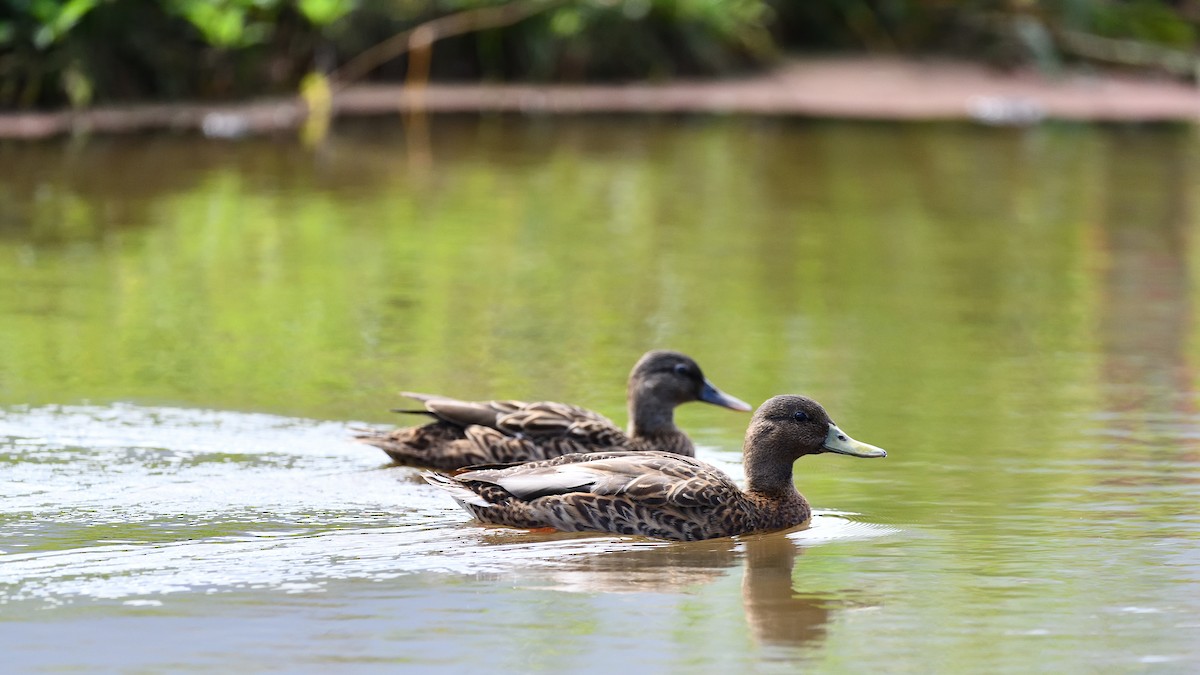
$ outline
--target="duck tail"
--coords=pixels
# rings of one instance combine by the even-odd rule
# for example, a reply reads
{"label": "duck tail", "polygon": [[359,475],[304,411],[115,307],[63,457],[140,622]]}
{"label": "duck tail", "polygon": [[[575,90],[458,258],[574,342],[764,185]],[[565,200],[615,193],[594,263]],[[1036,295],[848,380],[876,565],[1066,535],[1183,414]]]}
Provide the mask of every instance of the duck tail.
{"label": "duck tail", "polygon": [[381,444],[390,438],[389,432],[367,427],[351,427],[350,431],[353,433],[353,437],[356,441],[382,448]]}
{"label": "duck tail", "polygon": [[488,508],[494,506],[481,496],[471,490],[460,482],[451,477],[435,472],[424,472],[420,475],[430,484],[448,492],[457,503],[474,516],[474,512],[469,506]]}

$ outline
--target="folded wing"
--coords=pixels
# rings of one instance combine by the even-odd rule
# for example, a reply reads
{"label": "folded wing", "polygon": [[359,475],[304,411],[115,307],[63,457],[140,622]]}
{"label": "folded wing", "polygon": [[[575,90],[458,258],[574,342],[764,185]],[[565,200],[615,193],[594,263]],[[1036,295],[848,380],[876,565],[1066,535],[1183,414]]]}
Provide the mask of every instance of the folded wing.
{"label": "folded wing", "polygon": [[738,487],[728,476],[716,468],[695,459],[664,452],[603,452],[568,455],[551,460],[522,464],[501,468],[469,470],[454,477],[462,484],[484,483],[497,486],[518,500],[529,501],[548,496],[576,493],[623,497],[644,505],[688,507],[715,506],[738,494]]}
{"label": "folded wing", "polygon": [[471,402],[435,396],[405,392],[405,396],[422,401],[427,411],[441,420],[461,427],[480,426],[491,428],[513,437],[538,441],[556,438],[568,438],[600,447],[621,445],[628,440],[624,432],[604,416],[581,407],[555,402],[525,402],[512,400]]}

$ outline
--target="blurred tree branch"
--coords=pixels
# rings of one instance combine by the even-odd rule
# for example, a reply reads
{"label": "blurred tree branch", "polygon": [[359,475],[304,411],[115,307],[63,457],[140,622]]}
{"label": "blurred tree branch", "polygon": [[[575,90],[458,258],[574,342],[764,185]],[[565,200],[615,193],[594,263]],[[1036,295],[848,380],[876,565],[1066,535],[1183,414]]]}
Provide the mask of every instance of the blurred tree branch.
{"label": "blurred tree branch", "polygon": [[411,86],[421,86],[428,80],[432,45],[438,40],[463,34],[512,25],[532,16],[563,5],[568,0],[524,0],[501,5],[467,10],[434,19],[397,34],[359,54],[330,75],[334,90],[339,90],[360,79],[379,66],[406,53],[411,53],[406,81]]}
{"label": "blurred tree branch", "polygon": [[1084,58],[1127,66],[1148,67],[1159,68],[1173,75],[1191,78],[1200,83],[1200,59],[1195,54],[1150,43],[1136,40],[1108,38],[1068,29],[1058,30],[1060,47],[1065,51]]}

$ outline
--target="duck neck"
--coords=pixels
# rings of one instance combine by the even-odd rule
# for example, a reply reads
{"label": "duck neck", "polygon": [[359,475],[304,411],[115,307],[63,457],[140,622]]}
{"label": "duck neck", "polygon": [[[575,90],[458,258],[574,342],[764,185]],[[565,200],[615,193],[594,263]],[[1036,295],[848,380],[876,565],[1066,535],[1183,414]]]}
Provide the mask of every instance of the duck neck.
{"label": "duck neck", "polygon": [[656,401],[654,396],[642,396],[637,387],[630,387],[628,399],[628,406],[630,430],[630,437],[636,437],[665,436],[680,433],[674,423],[673,416],[674,406]]}
{"label": "duck neck", "polygon": [[744,469],[747,481],[747,491],[766,495],[777,498],[782,497],[787,498],[800,497],[793,481],[793,468],[794,458],[786,453],[772,451],[765,438],[756,443],[757,438],[753,436],[747,438],[743,448],[744,458]]}

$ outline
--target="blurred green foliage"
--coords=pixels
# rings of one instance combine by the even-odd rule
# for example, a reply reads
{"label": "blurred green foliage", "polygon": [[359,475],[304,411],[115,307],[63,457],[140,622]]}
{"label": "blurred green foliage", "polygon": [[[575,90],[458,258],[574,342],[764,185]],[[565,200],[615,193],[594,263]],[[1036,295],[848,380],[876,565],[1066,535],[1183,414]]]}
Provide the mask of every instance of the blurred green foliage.
{"label": "blurred green foliage", "polygon": [[[436,43],[432,76],[444,79],[526,79],[560,81],[631,78],[666,78],[682,74],[712,74],[764,63],[783,50],[843,50],[910,53],[951,52],[1004,64],[1031,62],[1056,65],[1071,58],[1122,63],[1119,40],[1150,47],[1150,55],[1134,65],[1154,67],[1158,53],[1195,61],[1200,0],[825,0],[817,3],[791,0],[0,0],[0,108],[24,108],[110,101],[182,98],[223,98],[293,90],[307,71],[332,69],[384,39],[437,17],[485,7],[520,4],[539,10],[511,26],[487,27]],[[399,80],[406,71],[403,57],[376,68],[372,77]]]}

